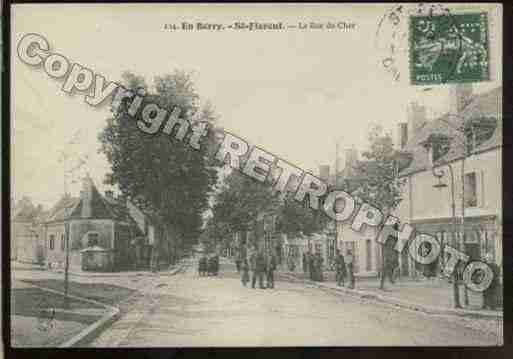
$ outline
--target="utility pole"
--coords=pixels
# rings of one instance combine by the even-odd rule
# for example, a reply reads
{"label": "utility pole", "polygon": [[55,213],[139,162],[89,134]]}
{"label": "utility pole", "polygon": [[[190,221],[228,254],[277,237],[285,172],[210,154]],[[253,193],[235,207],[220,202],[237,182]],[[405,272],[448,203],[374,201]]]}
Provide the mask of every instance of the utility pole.
{"label": "utility pole", "polygon": [[[70,227],[69,223],[65,223],[65,260],[64,291],[65,295],[64,298],[64,307],[69,309],[69,297],[68,293],[69,285],[69,270],[70,232]],[[79,157],[79,161],[78,165],[72,168],[67,168],[68,161],[71,157],[69,150],[65,149],[60,152],[61,156],[58,161],[63,163],[63,186],[64,196],[68,195],[67,194],[67,184],[66,175],[72,175],[76,171],[80,169],[87,162],[83,158]],[[72,136],[72,139],[65,145],[70,145],[77,144],[79,140],[79,131]]]}
{"label": "utility pole", "polygon": [[[336,143],[335,164],[335,174],[334,178],[335,184],[335,189],[337,189],[338,185],[339,165],[339,143],[337,139]],[[338,248],[338,224],[336,220],[334,221],[335,229],[335,237],[333,247],[335,252]],[[336,203],[333,204],[336,205]]]}
{"label": "utility pole", "polygon": [[70,232],[69,223],[65,223],[65,244],[66,248],[65,267],[65,276],[64,287],[65,299],[64,306],[65,308],[69,308],[69,298],[68,294],[69,282],[69,240]]}

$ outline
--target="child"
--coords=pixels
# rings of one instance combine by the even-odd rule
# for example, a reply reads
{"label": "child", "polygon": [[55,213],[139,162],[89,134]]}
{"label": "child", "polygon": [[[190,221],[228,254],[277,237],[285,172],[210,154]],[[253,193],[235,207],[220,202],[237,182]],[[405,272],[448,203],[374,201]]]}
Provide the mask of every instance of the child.
{"label": "child", "polygon": [[250,279],[249,274],[249,266],[248,262],[246,258],[245,257],[242,261],[241,270],[242,268],[242,277],[241,279],[244,286],[246,286]]}

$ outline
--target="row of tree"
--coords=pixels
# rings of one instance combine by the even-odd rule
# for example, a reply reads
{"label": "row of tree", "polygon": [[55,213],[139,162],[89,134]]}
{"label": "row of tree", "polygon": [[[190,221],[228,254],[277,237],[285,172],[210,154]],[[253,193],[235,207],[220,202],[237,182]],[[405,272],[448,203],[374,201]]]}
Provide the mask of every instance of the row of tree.
{"label": "row of tree", "polygon": [[306,199],[301,203],[295,200],[292,195],[282,196],[272,191],[272,187],[267,183],[261,183],[234,170],[223,182],[214,198],[214,203],[212,207],[212,214],[206,224],[204,235],[205,240],[209,240],[220,244],[233,239],[233,232],[254,230],[259,214],[272,214],[276,216],[276,230],[283,233],[292,234],[303,233],[307,235],[324,229],[327,219],[321,212],[310,209],[307,204]]}
{"label": "row of tree", "polygon": [[[260,183],[235,171],[218,181],[222,163],[216,163],[211,149],[216,148],[215,131],[209,131],[209,136],[199,151],[183,145],[188,139],[178,140],[173,135],[167,135],[161,132],[155,135],[148,135],[139,130],[136,123],[140,116],[140,112],[133,116],[128,113],[130,103],[128,99],[107,121],[107,125],[100,134],[101,149],[112,167],[105,183],[117,186],[121,192],[142,209],[149,213],[161,223],[165,234],[156,238],[169,237],[168,242],[188,247],[195,243],[199,237],[212,241],[233,239],[232,233],[252,229],[259,213],[274,213],[278,219],[276,229],[281,232],[294,235],[301,232],[307,235],[324,229],[329,218],[321,211],[314,211],[307,206],[307,196],[304,203],[299,203],[291,196],[284,197],[272,192],[270,183]],[[153,102],[168,110],[178,106],[182,115],[192,123],[205,120],[215,127],[216,117],[210,105],[199,106],[200,98],[196,91],[190,74],[182,71],[176,71],[170,74],[155,77],[151,89],[143,77],[127,72],[122,75],[123,85],[130,90],[144,90],[146,96],[143,103]],[[377,207],[392,210],[400,201],[399,185],[395,176],[395,155],[391,137],[376,126],[370,133],[370,150],[364,154],[368,161],[376,163],[373,170],[365,174],[365,181],[358,181],[356,188],[359,197]],[[354,191],[349,182],[339,188],[350,192]],[[205,224],[205,213],[209,208],[212,212]]]}
{"label": "row of tree", "polygon": [[[100,134],[101,149],[111,166],[111,172],[107,175],[106,184],[114,185],[135,204],[159,223],[160,233],[155,237],[165,243],[158,243],[153,247],[158,249],[169,248],[169,244],[174,244],[173,254],[193,244],[201,232],[203,224],[203,213],[209,206],[209,196],[217,180],[217,173],[208,151],[211,146],[201,146],[200,150],[194,150],[184,144],[189,139],[177,140],[173,134],[167,135],[161,132],[155,135],[148,135],[139,130],[136,124],[141,115],[140,111],[132,117],[128,112],[130,103],[127,99],[107,121],[107,125]],[[155,103],[166,109],[172,109],[176,106],[181,109],[181,116],[193,123],[197,121],[207,121],[214,125],[216,117],[210,105],[199,106],[200,99],[195,89],[190,74],[182,71],[176,71],[170,74],[156,77],[151,88],[142,77],[127,72],[122,75],[123,85],[130,90],[145,90],[146,96],[140,108],[144,108],[145,103]],[[212,145],[215,140],[210,136],[205,143]]]}

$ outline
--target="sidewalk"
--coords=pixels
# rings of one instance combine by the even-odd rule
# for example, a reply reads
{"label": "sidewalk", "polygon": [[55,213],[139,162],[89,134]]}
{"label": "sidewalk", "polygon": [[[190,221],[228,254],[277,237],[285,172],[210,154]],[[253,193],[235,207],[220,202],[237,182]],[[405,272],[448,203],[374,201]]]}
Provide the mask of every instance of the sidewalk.
{"label": "sidewalk", "polygon": [[[162,266],[160,270],[156,272],[152,272],[149,268],[144,270],[109,272],[102,272],[84,271],[79,267],[70,267],[68,273],[72,276],[97,277],[128,277],[166,275],[174,269],[179,263],[175,265]],[[11,271],[42,271],[48,273],[65,273],[64,269],[60,268],[49,269],[41,265],[11,261]]]}
{"label": "sidewalk", "polygon": [[[11,295],[16,293],[20,299],[11,301],[21,304],[21,300],[29,300],[30,296],[21,290],[25,288],[32,288],[39,292],[44,291],[45,295],[38,296],[48,298],[58,298],[53,300],[50,307],[58,320],[51,320],[51,330],[45,333],[34,332],[37,328],[39,312],[34,311],[35,304],[29,304],[22,306],[16,306],[17,312],[12,309],[12,319],[16,326],[11,336],[16,338],[16,345],[21,346],[81,346],[85,345],[96,337],[122,314],[120,305],[126,302],[128,306],[146,291],[145,287],[154,287],[162,276],[172,276],[184,270],[188,260],[182,260],[173,267],[157,273],[148,272],[116,273],[96,273],[92,276],[87,273],[70,275],[69,289],[70,297],[75,305],[69,310],[57,307],[59,303],[63,302],[62,295],[64,288],[63,274],[53,270],[46,270],[36,265],[11,263],[11,280],[13,284]],[[77,303],[83,305],[78,308]]]}
{"label": "sidewalk", "polygon": [[78,335],[106,315],[109,311],[104,306],[79,299],[75,297],[70,297],[68,309],[64,307],[64,297],[59,293],[16,280],[14,280],[11,294],[11,338],[13,346],[20,347],[43,346],[58,346]]}
{"label": "sidewalk", "polygon": [[340,287],[335,284],[334,272],[325,272],[324,282],[315,282],[311,281],[305,277],[304,273],[282,272],[282,274],[296,278],[326,289],[344,292],[344,293],[358,296],[369,299],[373,299],[405,308],[433,314],[447,314],[486,318],[503,318],[503,310],[482,310],[482,294],[468,290],[469,305],[465,306],[463,286],[460,286],[460,302],[464,309],[455,309],[453,306],[453,291],[452,284],[448,283],[446,279],[423,279],[417,280],[407,279],[403,279],[393,284],[387,281],[385,283],[385,290],[379,289],[380,285],[380,278],[356,278],[355,289],[350,289],[346,287]]}

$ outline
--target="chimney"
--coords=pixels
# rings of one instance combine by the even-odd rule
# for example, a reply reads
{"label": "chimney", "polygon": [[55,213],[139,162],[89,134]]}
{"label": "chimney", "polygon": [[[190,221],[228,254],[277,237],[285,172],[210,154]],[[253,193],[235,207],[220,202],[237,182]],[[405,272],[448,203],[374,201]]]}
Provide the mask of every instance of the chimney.
{"label": "chimney", "polygon": [[426,109],[424,106],[420,105],[416,102],[411,102],[408,108],[408,114],[407,135],[407,139],[409,140],[413,139],[418,130],[426,121]]}
{"label": "chimney", "polygon": [[450,97],[450,108],[449,110],[451,114],[460,114],[470,101],[471,101],[473,90],[471,83],[464,83],[462,84],[457,84],[450,87],[449,95]]}
{"label": "chimney", "polygon": [[90,178],[88,174],[82,181],[82,189],[81,193],[82,207],[82,218],[88,218],[92,216],[92,199],[93,183],[91,178]]}
{"label": "chimney", "polygon": [[114,200],[114,194],[112,190],[106,190],[105,193],[105,197],[110,200]]}
{"label": "chimney", "polygon": [[319,168],[319,178],[323,181],[327,183],[329,180],[330,165],[320,165]]}
{"label": "chimney", "polygon": [[398,131],[397,144],[397,148],[400,150],[404,149],[404,148],[408,142],[408,123],[403,122],[398,124]]}

